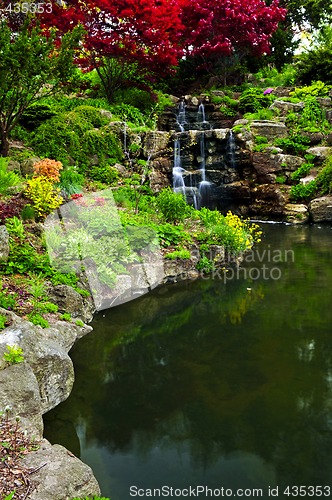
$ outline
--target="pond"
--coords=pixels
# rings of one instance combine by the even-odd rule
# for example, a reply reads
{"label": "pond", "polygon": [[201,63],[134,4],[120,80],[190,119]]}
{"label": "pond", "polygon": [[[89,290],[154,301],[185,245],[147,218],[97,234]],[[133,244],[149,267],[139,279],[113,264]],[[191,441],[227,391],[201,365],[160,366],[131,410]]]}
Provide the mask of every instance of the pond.
{"label": "pond", "polygon": [[71,352],[77,374],[74,388],[70,398],[45,417],[46,437],[52,442],[61,443],[91,466],[101,486],[102,494],[116,500],[127,500],[134,497],[150,498],[156,488],[162,496],[211,498],[219,496],[277,498],[329,496],[332,479],[332,226],[293,226],[282,224],[262,224],[264,238],[255,251],[248,255],[237,272],[218,273],[206,279],[161,287],[134,301],[97,314],[92,324],[94,332],[80,341]]}

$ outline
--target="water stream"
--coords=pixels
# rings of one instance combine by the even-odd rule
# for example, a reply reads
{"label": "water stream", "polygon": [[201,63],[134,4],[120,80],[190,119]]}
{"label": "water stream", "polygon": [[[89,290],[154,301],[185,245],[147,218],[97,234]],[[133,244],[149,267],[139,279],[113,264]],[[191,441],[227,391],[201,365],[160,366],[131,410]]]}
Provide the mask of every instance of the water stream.
{"label": "water stream", "polygon": [[[92,466],[104,494],[115,500],[130,500],[130,485],[145,489],[166,486],[180,489],[202,485],[212,489],[229,488],[234,498],[238,489],[261,490],[259,498],[270,499],[269,488],[279,488],[277,498],[291,498],[283,493],[288,486],[332,487],[332,339],[331,334],[332,226],[291,226],[283,224],[263,224],[265,237],[255,252],[249,254],[239,270],[196,281],[162,287],[139,299],[98,314],[93,321],[94,332],[80,341],[72,351],[76,374],[74,389],[68,400],[46,416],[46,437],[67,447]],[[148,493],[139,498],[152,498]],[[198,498],[211,498],[202,493]]]}

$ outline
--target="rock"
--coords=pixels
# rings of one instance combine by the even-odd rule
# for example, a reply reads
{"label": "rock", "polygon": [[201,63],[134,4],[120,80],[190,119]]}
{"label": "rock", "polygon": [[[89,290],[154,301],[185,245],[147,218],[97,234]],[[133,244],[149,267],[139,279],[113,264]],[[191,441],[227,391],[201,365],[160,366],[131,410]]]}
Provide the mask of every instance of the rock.
{"label": "rock", "polygon": [[326,107],[327,108],[331,107],[332,101],[331,97],[318,97],[316,98],[318,102],[322,107]]}
{"label": "rock", "polygon": [[99,110],[101,115],[109,119],[110,120],[112,120],[113,116],[111,112],[109,110],[101,109]]}
{"label": "rock", "polygon": [[9,241],[9,234],[7,229],[5,225],[1,226],[0,227],[0,262],[7,262],[10,250]]}
{"label": "rock", "polygon": [[332,196],[324,196],[322,197],[313,199],[309,205],[309,209],[310,215],[314,223],[315,222],[332,222]]}
{"label": "rock", "polygon": [[83,463],[70,452],[60,445],[52,445],[44,438],[39,449],[26,455],[22,462],[22,466],[34,469],[41,468],[30,477],[36,487],[29,495],[29,500],[66,500],[72,498],[81,498],[92,497],[96,495],[100,495],[100,489],[90,467]]}
{"label": "rock", "polygon": [[285,138],[288,134],[288,130],[284,123],[269,121],[271,120],[260,120],[262,121],[253,120],[250,125],[250,128],[254,135],[259,135],[265,137],[271,141],[277,138]]}
{"label": "rock", "polygon": [[116,169],[121,177],[129,177],[131,176],[131,172],[123,165],[118,163],[115,163],[113,166],[114,169]]}
{"label": "rock", "polygon": [[308,208],[306,205],[302,204],[286,204],[284,209],[284,213],[286,217],[286,218],[289,222],[298,223],[302,224],[308,222],[309,218],[309,213]]}
{"label": "rock", "polygon": [[320,146],[322,147],[313,147],[306,150],[306,153],[311,154],[315,156],[315,163],[319,164],[323,163],[325,159],[327,159],[331,154],[332,156],[332,147],[326,147]]}
{"label": "rock", "polygon": [[[326,142],[328,146],[332,146],[332,132],[328,133],[330,134],[327,134],[326,138]],[[331,121],[332,123],[332,120]]]}
{"label": "rock", "polygon": [[76,317],[81,318],[84,322],[88,322],[92,319],[92,315],[94,310],[91,300],[84,300],[82,296],[75,290],[70,286],[61,284],[59,285],[49,287],[48,292],[51,302],[55,303],[58,307],[60,312],[64,313],[65,312],[70,313],[72,317]]}
{"label": "rock", "polygon": [[31,436],[40,439],[43,433],[42,405],[39,390],[39,386],[36,377],[31,368],[26,362],[12,365],[0,370],[0,411],[4,411],[6,407],[10,408],[9,417],[19,417],[21,427],[29,432]]}
{"label": "rock", "polygon": [[315,146],[319,144],[324,140],[324,136],[322,133],[318,132],[313,133],[307,132],[303,132],[302,135],[306,137],[310,140],[310,144],[311,146]]}
{"label": "rock", "polygon": [[155,158],[160,156],[166,152],[168,147],[169,139],[170,141],[170,136],[169,132],[163,131],[150,131],[146,133],[143,148],[144,155],[147,157]]}
{"label": "rock", "polygon": [[225,95],[225,93],[223,91],[219,90],[212,90],[210,91],[211,95],[219,97],[224,97]]}
{"label": "rock", "polygon": [[270,107],[271,110],[277,109],[279,112],[279,116],[283,116],[284,117],[290,112],[299,112],[304,108],[304,104],[303,102],[297,103],[296,104],[291,102],[276,100],[277,101],[274,101]]}
{"label": "rock", "polygon": [[276,185],[264,184],[261,185],[257,186],[252,190],[252,195],[254,199],[250,207],[251,212],[254,214],[258,214],[266,216],[282,216],[286,202],[286,198],[280,189]]}
{"label": "rock", "polygon": [[30,175],[34,173],[34,165],[41,160],[37,157],[32,157],[25,160],[21,163],[21,172],[22,176]]}
{"label": "rock", "polygon": [[328,109],[330,110],[326,110],[326,118],[330,124],[331,122],[332,124],[332,109]]}
{"label": "rock", "polygon": [[8,171],[12,171],[16,173],[21,174],[20,162],[14,160],[10,160],[8,163],[7,169]]}
{"label": "rock", "polygon": [[301,157],[294,156],[292,155],[280,154],[276,154],[275,157],[277,164],[279,164],[282,171],[288,171],[293,172],[299,168],[306,161]]}

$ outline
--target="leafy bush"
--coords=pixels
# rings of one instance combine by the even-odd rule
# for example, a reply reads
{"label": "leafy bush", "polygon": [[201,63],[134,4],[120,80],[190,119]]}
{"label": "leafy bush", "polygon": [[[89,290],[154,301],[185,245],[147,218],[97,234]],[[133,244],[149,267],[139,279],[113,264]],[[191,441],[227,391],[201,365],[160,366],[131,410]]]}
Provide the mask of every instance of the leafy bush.
{"label": "leafy bush", "polygon": [[24,361],[23,349],[15,345],[11,346],[12,345],[7,345],[6,347],[8,351],[4,353],[3,358],[7,363],[11,365],[20,363]]}
{"label": "leafy bush", "polygon": [[68,313],[63,313],[60,317],[61,320],[70,322],[71,320],[72,319],[70,314]]}
{"label": "leafy bush", "polygon": [[54,183],[59,182],[60,178],[60,171],[63,167],[61,162],[53,160],[46,158],[34,164],[34,171],[37,176],[45,177]]}
{"label": "leafy bush", "polygon": [[315,167],[314,166],[314,164],[310,163],[305,163],[300,167],[296,170],[296,171],[292,173],[291,178],[293,180],[297,180],[297,181],[306,176],[310,173],[311,168]]}
{"label": "leafy bush", "polygon": [[296,134],[290,136],[287,138],[279,138],[275,139],[274,144],[277,146],[282,148],[284,152],[288,154],[295,155],[303,154],[308,148],[310,144],[310,140],[308,137]]}
{"label": "leafy bush", "polygon": [[60,189],[54,187],[51,181],[47,178],[43,176],[38,177],[34,178],[27,181],[27,187],[25,191],[26,196],[33,204],[33,206],[39,218],[44,218],[54,210],[58,208],[63,202],[63,198],[59,195]]}
{"label": "leafy bush", "polygon": [[123,103],[116,105],[112,106],[112,110],[114,113],[116,115],[124,121],[129,122],[137,126],[144,126],[146,122],[146,118],[140,110],[134,106],[128,104]]}
{"label": "leafy bush", "polygon": [[81,192],[84,184],[84,175],[78,172],[75,167],[68,167],[61,172],[59,187],[63,191],[68,195],[76,194]]}
{"label": "leafy bush", "polygon": [[322,170],[319,172],[316,179],[317,185],[321,194],[330,194],[332,191],[332,156],[330,156],[324,163]]}
{"label": "leafy bush", "polygon": [[179,225],[175,226],[171,224],[167,223],[165,224],[159,224],[155,226],[161,245],[165,247],[172,245],[177,245],[187,241],[187,242],[191,240],[191,237],[188,232],[185,231],[183,226]]}
{"label": "leafy bush", "polygon": [[239,99],[239,109],[243,112],[248,112],[255,113],[261,109],[269,107],[272,102],[274,97],[268,94],[264,95],[263,90],[258,88],[253,88],[253,87],[245,90],[241,95]]}
{"label": "leafy bush", "polygon": [[165,255],[165,258],[170,260],[181,259],[186,260],[190,259],[190,257],[191,255],[189,250],[185,249],[181,248],[183,249],[176,250]]}
{"label": "leafy bush", "polygon": [[160,192],[156,199],[156,204],[157,208],[162,214],[164,218],[167,222],[178,222],[183,221],[188,214],[188,206],[184,197],[182,193],[175,193],[169,188],[163,188]]}
{"label": "leafy bush", "polygon": [[247,113],[244,114],[244,118],[250,120],[273,120],[274,117],[275,119],[275,114],[274,110],[270,109],[260,109],[255,112]]}
{"label": "leafy bush", "polygon": [[27,202],[20,195],[16,196],[12,196],[8,202],[0,202],[0,223],[5,223],[7,219],[11,218],[15,216],[19,216],[22,210]]}
{"label": "leafy bush", "polygon": [[6,227],[9,233],[10,234],[19,238],[22,239],[25,237],[25,230],[22,221],[15,216],[6,220]]}
{"label": "leafy bush", "polygon": [[42,123],[56,115],[56,111],[47,103],[40,102],[36,102],[25,110],[20,119],[20,124],[29,129],[32,130],[38,127]]}
{"label": "leafy bush", "polygon": [[8,158],[0,157],[0,194],[5,194],[7,193],[9,188],[14,186],[20,183],[21,179],[19,175],[18,175],[14,172],[8,171],[8,166],[9,160]]}
{"label": "leafy bush", "polygon": [[315,194],[317,190],[317,184],[315,180],[305,184],[298,184],[294,186],[291,187],[290,195],[291,199],[296,201],[299,200],[304,200],[312,198]]}
{"label": "leafy bush", "polygon": [[40,314],[35,312],[31,312],[33,313],[28,314],[28,320],[35,325],[38,325],[42,327],[43,328],[48,328],[49,326],[49,322]]}
{"label": "leafy bush", "polygon": [[5,316],[1,314],[0,315],[0,331],[4,329],[6,324],[7,320],[6,316]]}
{"label": "leafy bush", "polygon": [[315,81],[310,85],[302,87],[297,87],[294,91],[290,92],[290,95],[303,100],[309,97],[324,97],[328,96],[329,92],[331,89],[331,85],[327,85],[323,81],[317,80],[319,81]]}

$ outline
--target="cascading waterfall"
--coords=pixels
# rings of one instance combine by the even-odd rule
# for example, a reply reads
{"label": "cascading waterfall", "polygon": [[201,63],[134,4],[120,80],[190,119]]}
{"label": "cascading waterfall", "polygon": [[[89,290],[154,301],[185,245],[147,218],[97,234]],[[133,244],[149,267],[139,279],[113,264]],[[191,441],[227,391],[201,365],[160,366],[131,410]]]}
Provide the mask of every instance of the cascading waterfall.
{"label": "cascading waterfall", "polygon": [[[201,181],[199,182],[198,193],[198,208],[204,205],[208,202],[210,187],[210,182],[206,181],[206,167],[205,138],[205,134],[203,130],[199,133],[200,155],[199,159],[200,167]],[[202,125],[202,129],[204,126],[207,122],[205,116],[205,110],[204,105],[202,102],[199,106],[197,116],[198,123]]]}
{"label": "cascading waterfall", "polygon": [[[186,171],[182,168],[181,151],[181,145],[180,136],[176,136],[174,142],[174,152],[173,177],[173,188],[174,192],[181,192],[186,197],[186,188],[184,179],[182,174]],[[184,126],[186,123],[185,106],[185,102],[181,101],[178,108],[178,112],[176,116],[176,121],[181,133],[184,132]]]}
{"label": "cascading waterfall", "polygon": [[231,167],[234,168],[236,167],[236,161],[235,154],[236,148],[234,136],[232,131],[231,129],[228,137],[226,155],[228,160]]}

